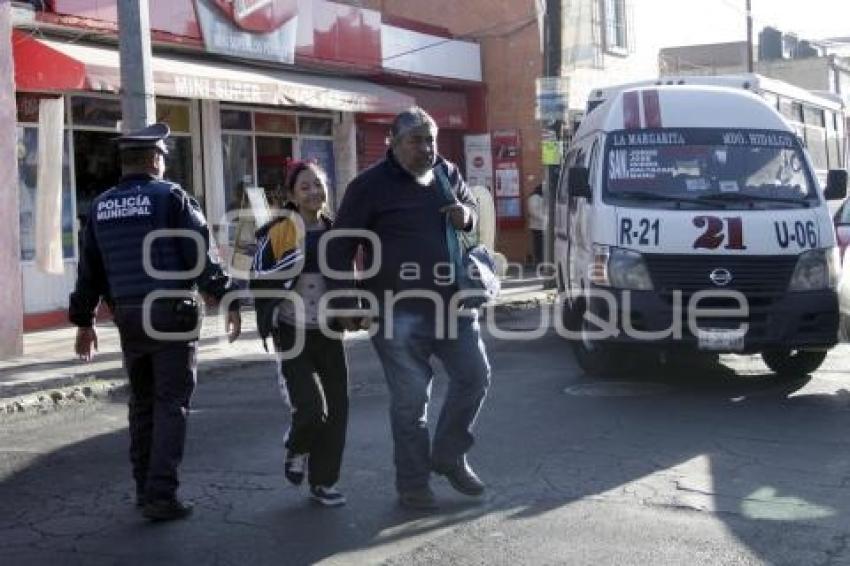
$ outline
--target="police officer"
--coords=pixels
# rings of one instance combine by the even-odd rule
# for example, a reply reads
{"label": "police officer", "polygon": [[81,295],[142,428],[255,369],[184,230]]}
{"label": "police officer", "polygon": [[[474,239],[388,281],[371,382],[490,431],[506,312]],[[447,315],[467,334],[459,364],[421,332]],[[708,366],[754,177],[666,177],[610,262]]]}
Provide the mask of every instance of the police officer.
{"label": "police officer", "polygon": [[[74,350],[81,359],[89,361],[98,345],[94,322],[96,308],[103,299],[111,309],[118,329],[131,388],[129,407],[130,454],[137,495],[136,504],[149,520],[168,520],[188,517],[193,508],[176,497],[179,465],[183,455],[188,407],[196,379],[198,304],[194,296],[196,287],[208,304],[215,305],[235,286],[210,248],[212,238],[199,204],[177,184],[163,180],[169,126],[159,123],[118,138],[122,169],[121,182],[93,200],[84,232],[75,291],[70,295],[69,318],[78,328]],[[226,323],[231,343],[242,332],[238,301],[231,301]],[[173,232],[152,233],[165,228]]]}

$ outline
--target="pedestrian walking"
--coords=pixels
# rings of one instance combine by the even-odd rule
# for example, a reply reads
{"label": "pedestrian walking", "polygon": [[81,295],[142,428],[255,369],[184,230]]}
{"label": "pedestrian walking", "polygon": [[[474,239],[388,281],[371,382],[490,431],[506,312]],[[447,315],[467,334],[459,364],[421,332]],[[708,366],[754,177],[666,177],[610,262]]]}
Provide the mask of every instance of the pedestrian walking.
{"label": "pedestrian walking", "polygon": [[[278,376],[282,395],[291,408],[291,425],[285,436],[284,475],[292,484],[299,485],[307,478],[310,498],[326,506],[337,506],[346,504],[346,498],[337,488],[346,436],[348,413],[348,372],[344,348],[341,338],[327,335],[320,329],[319,312],[320,299],[326,290],[325,278],[320,271],[319,240],[333,225],[325,207],[328,198],[326,173],[316,164],[296,161],[290,168],[285,188],[287,203],[284,215],[271,221],[257,232],[258,245],[253,268],[252,289],[289,290],[301,299],[256,296],[255,303],[259,331],[263,341],[270,334],[279,355]],[[303,333],[303,346],[298,347],[298,333]]]}
{"label": "pedestrian walking", "polygon": [[[437,125],[431,116],[418,107],[397,114],[391,126],[392,144],[384,159],[355,178],[347,188],[336,219],[335,229],[372,231],[380,241],[381,257],[366,243],[366,266],[378,262],[378,274],[363,280],[363,285],[378,301],[380,327],[372,340],[383,367],[390,394],[390,412],[399,502],[406,507],[431,510],[438,505],[429,484],[431,471],[445,476],[456,490],[471,497],[481,495],[486,487],[468,463],[466,454],[473,445],[473,426],[490,382],[490,367],[481,337],[477,310],[469,310],[457,317],[456,337],[441,331],[439,322],[447,313],[451,298],[458,289],[456,278],[440,277],[455,266],[449,247],[455,230],[473,231],[477,218],[473,197],[455,165],[436,154]],[[438,419],[432,444],[427,426],[427,414],[433,374],[431,356],[439,357],[449,377],[448,392]],[[328,263],[333,270],[350,270],[357,246],[365,241],[358,237],[336,237],[328,245]],[[352,325],[355,319],[343,319],[343,324]],[[447,202],[447,191],[455,198]]]}
{"label": "pedestrian walking", "polygon": [[[76,287],[69,297],[69,320],[78,327],[74,352],[88,362],[97,348],[95,312],[102,299],[110,308],[119,331],[121,348],[130,383],[129,417],[130,455],[136,487],[136,503],[146,518],[153,520],[183,519],[192,513],[192,506],[176,497],[179,466],[183,457],[188,411],[196,380],[197,329],[200,315],[196,289],[208,304],[215,305],[235,287],[211,248],[212,237],[198,203],[177,184],[164,180],[169,126],[159,123],[117,138],[123,174],[118,184],[93,199],[83,235]],[[239,301],[232,301],[227,314],[227,326],[231,343],[241,332]],[[198,276],[186,278],[186,272],[199,272]]]}
{"label": "pedestrian walking", "polygon": [[532,237],[533,257],[534,264],[538,265],[544,261],[544,233],[548,224],[548,220],[542,184],[538,184],[529,196],[527,200],[528,222],[528,227]]}

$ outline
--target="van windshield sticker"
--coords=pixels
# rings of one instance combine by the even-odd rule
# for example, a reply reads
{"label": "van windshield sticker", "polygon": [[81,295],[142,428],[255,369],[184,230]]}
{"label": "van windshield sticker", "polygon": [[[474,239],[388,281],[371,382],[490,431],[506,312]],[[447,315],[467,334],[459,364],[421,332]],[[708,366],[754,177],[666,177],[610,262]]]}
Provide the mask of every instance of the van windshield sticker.
{"label": "van windshield sticker", "polygon": [[643,133],[621,133],[613,135],[613,146],[634,146],[647,145],[651,146],[666,145],[684,145],[686,142],[685,138],[680,132],[647,132]]}
{"label": "van windshield sticker", "polygon": [[609,134],[606,149],[603,197],[627,197],[637,192],[660,194],[664,198],[653,203],[643,200],[641,206],[664,207],[677,206],[674,201],[725,195],[724,208],[752,206],[749,200],[745,205],[743,196],[752,197],[759,207],[770,207],[809,206],[804,200],[816,198],[817,194],[809,169],[801,165],[804,161],[800,143],[792,132],[721,128],[683,128],[672,130],[652,130],[636,133],[620,130]]}
{"label": "van windshield sticker", "polygon": [[790,148],[794,147],[794,139],[790,134],[775,133],[741,132],[727,132],[722,135],[724,145],[737,145]]}
{"label": "van windshield sticker", "polygon": [[795,134],[787,132],[763,130],[745,130],[705,129],[696,128],[692,129],[645,131],[637,133],[633,133],[625,131],[616,131],[611,133],[611,147],[666,146],[699,145],[715,145],[792,148],[796,146]]}
{"label": "van windshield sticker", "polygon": [[613,180],[636,179],[651,179],[661,174],[672,173],[672,169],[663,167],[659,162],[659,151],[655,149],[613,149],[609,154],[609,178]]}

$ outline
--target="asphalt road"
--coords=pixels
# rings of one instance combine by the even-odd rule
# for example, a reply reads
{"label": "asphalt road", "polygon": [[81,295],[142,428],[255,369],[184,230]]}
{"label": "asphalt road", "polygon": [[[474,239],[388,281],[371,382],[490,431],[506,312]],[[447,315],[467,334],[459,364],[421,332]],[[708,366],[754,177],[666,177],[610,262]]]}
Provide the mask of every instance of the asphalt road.
{"label": "asphalt road", "polygon": [[[99,403],[41,417],[0,421],[0,564],[102,565],[133,564],[205,565],[392,564],[850,564],[850,372],[850,346],[833,350],[824,368],[804,383],[779,384],[756,358],[738,358],[718,366],[683,365],[663,373],[632,368],[611,379],[588,379],[578,370],[564,341],[552,332],[527,342],[488,339],[494,372],[492,389],[479,419],[479,441],[469,458],[491,489],[482,502],[454,494],[442,478],[432,482],[443,506],[431,515],[405,511],[395,504],[386,396],[379,365],[367,341],[349,346],[353,378],[351,419],[341,487],[350,500],[346,508],[324,509],[308,502],[305,491],[284,484],[281,437],[287,418],[270,367],[254,366],[237,374],[201,376],[190,424],[182,494],[197,504],[196,514],[188,521],[157,525],[147,524],[134,509],[127,454],[126,409],[122,404]],[[534,328],[535,310],[500,319],[503,328]],[[439,372],[434,395],[440,401],[445,380]]]}

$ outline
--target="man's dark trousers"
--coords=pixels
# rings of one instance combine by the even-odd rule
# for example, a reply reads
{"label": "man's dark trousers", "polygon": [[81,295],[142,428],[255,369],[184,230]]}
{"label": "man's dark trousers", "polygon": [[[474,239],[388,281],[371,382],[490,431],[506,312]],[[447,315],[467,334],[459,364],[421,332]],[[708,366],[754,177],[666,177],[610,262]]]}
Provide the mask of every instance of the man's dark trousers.
{"label": "man's dark trousers", "polygon": [[[115,319],[120,335],[125,368],[128,374],[131,390],[129,406],[130,456],[138,495],[148,500],[167,499],[173,498],[179,484],[178,469],[183,457],[189,404],[196,380],[196,341],[182,341],[158,340],[148,335],[143,325],[143,310],[139,304],[131,303],[116,306]],[[166,300],[164,305],[156,306],[151,310],[151,325],[157,330],[163,332],[176,332],[180,330],[173,320],[173,311]]]}

